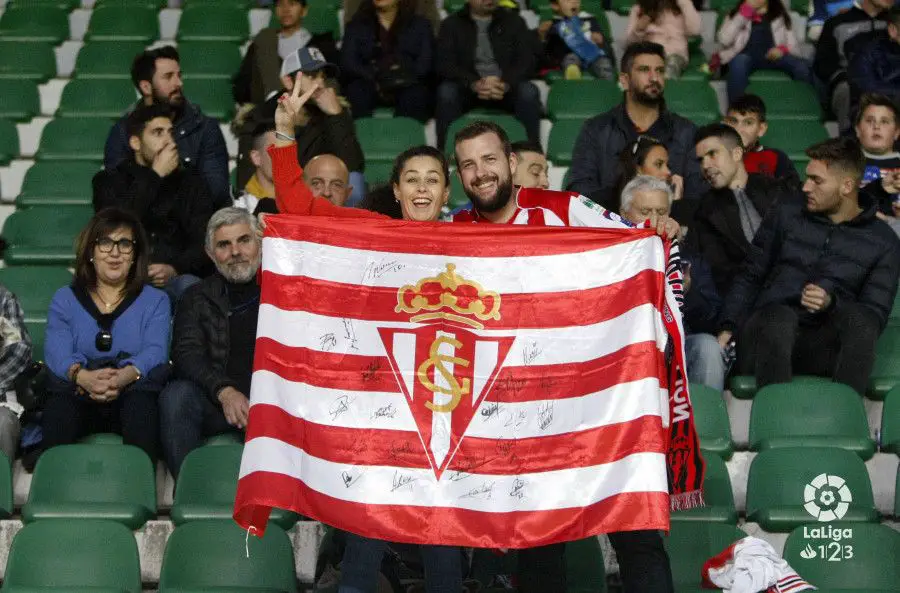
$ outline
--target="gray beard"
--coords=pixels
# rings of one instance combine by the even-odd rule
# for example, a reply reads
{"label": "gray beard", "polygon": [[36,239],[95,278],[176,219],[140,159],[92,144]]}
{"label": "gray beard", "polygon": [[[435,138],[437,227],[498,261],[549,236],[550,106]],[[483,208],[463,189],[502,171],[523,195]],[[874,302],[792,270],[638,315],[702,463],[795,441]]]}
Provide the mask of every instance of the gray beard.
{"label": "gray beard", "polygon": [[218,271],[229,283],[242,284],[249,282],[256,276],[259,268],[260,262],[243,264],[239,266],[230,266],[227,264],[222,265],[216,262],[216,267]]}

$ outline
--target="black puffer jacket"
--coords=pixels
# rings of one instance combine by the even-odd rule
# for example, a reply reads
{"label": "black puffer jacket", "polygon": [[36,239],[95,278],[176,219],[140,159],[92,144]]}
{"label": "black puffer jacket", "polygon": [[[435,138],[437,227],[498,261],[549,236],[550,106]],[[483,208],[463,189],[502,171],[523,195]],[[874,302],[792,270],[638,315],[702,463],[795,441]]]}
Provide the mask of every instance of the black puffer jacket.
{"label": "black puffer jacket", "polygon": [[809,213],[801,201],[785,201],[774,206],[759,229],[744,263],[726,300],[722,318],[723,329],[732,330],[741,325],[751,311],[772,304],[790,305],[801,311],[801,319],[812,321],[823,313],[811,314],[800,308],[801,293],[806,283],[814,283],[827,291],[832,299],[832,307],[841,307],[843,303],[854,302],[867,307],[877,316],[883,328],[891,311],[900,276],[900,240],[887,224],[876,218],[876,205],[864,193],[860,198],[861,214],[848,222],[836,224],[824,215]]}

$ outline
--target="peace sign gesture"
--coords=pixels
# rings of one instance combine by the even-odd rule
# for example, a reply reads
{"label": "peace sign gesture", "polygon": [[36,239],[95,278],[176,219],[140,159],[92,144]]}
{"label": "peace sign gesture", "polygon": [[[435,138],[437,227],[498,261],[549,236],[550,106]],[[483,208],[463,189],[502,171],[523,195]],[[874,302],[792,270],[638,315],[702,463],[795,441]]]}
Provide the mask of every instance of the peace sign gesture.
{"label": "peace sign gesture", "polygon": [[302,72],[298,72],[296,76],[295,83],[291,92],[282,94],[278,101],[278,105],[275,114],[275,120],[276,130],[280,133],[293,137],[295,127],[303,107],[321,86],[321,81],[313,81],[308,90],[301,94],[301,81],[303,76]]}

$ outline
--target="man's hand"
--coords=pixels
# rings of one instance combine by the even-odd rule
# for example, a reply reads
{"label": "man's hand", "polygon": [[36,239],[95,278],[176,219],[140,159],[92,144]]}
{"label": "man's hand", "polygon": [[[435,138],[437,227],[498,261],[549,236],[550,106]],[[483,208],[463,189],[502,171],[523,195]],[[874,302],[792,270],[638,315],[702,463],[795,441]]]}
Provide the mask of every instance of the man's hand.
{"label": "man's hand", "polygon": [[154,158],[151,166],[158,176],[163,178],[169,175],[179,167],[179,157],[176,144],[173,142],[169,142],[158,152]]}
{"label": "man's hand", "polygon": [[680,232],[680,226],[678,222],[668,216],[660,216],[656,214],[652,214],[649,218],[649,224],[646,228],[652,228],[656,230],[657,235],[670,240],[677,238]]}
{"label": "man's hand", "polygon": [[809,283],[804,288],[801,295],[801,305],[811,313],[816,313],[828,309],[832,302],[831,296],[822,288],[815,284]]}
{"label": "man's hand", "polygon": [[893,170],[881,170],[881,183],[884,190],[889,194],[896,194],[900,193],[900,169]]}
{"label": "man's hand", "polygon": [[502,100],[509,87],[502,79],[496,76],[489,76],[484,79],[488,87],[488,98],[491,100]]}
{"label": "man's hand", "polygon": [[636,31],[640,33],[645,32],[648,27],[652,24],[652,20],[649,15],[644,14],[640,13],[638,17],[637,22],[635,26]]}
{"label": "man's hand", "polygon": [[683,199],[684,185],[684,178],[680,175],[672,175],[670,179],[670,183],[673,189],[673,200],[675,201]]}
{"label": "man's hand", "polygon": [[776,47],[774,47],[767,51],[766,58],[770,61],[776,61],[780,59],[784,56],[784,52],[780,49]]}
{"label": "man's hand", "polygon": [[726,330],[719,333],[717,339],[720,346],[723,350],[727,348],[732,339],[733,335],[731,331]]}
{"label": "man's hand", "polygon": [[321,110],[325,113],[332,116],[340,114],[343,110],[343,108],[339,101],[337,93],[335,89],[320,83],[320,87],[312,94],[312,99]]}
{"label": "man's hand", "polygon": [[177,275],[177,271],[170,264],[151,264],[148,268],[148,274],[152,285],[158,288],[165,286],[171,279]]}
{"label": "man's hand", "polygon": [[243,430],[247,425],[249,413],[249,402],[246,396],[232,387],[225,387],[219,393],[217,397],[223,409],[226,420],[230,425]]}
{"label": "man's hand", "polygon": [[488,78],[482,78],[475,82],[472,86],[472,90],[480,100],[490,100],[491,96],[491,85],[488,81]]}
{"label": "man's hand", "polygon": [[692,284],[691,267],[689,262],[684,262],[684,266],[682,272],[682,278],[683,290],[686,295],[689,292]]}

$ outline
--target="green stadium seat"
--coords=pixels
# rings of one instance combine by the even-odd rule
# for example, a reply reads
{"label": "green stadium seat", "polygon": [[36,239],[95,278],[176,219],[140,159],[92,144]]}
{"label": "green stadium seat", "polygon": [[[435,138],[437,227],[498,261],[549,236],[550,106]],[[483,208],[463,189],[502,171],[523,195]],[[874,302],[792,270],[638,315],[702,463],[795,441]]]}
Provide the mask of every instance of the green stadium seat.
{"label": "green stadium seat", "polygon": [[42,83],[56,75],[56,61],[53,46],[49,43],[24,43],[16,41],[0,41],[0,79],[10,78],[26,80],[30,80],[36,83]]}
{"label": "green stadium seat", "polygon": [[169,538],[163,558],[159,586],[160,593],[179,591],[240,591],[246,593],[292,592],[297,590],[292,546],[287,534],[276,525],[268,525],[264,538],[247,537],[247,533],[230,520],[195,521],[177,527]]}
{"label": "green stadium seat", "polygon": [[29,120],[40,113],[40,103],[38,89],[34,81],[22,79],[1,79],[0,84],[0,118],[15,121],[22,121]]}
{"label": "green stadium seat", "polygon": [[15,124],[8,120],[0,119],[0,166],[5,166],[19,155],[19,149],[20,151],[18,132]]}
{"label": "green stadium seat", "polygon": [[72,280],[72,274],[66,267],[34,266],[11,266],[0,269],[0,284],[5,287],[16,295],[24,312],[24,321],[29,322],[46,322],[48,310],[53,296],[58,289],[71,284]]}
{"label": "green stadium seat", "polygon": [[111,521],[82,519],[77,520],[47,519],[26,526],[15,535],[10,550],[3,586],[4,593],[35,593],[54,590],[75,593],[113,593],[141,593],[141,574],[138,547],[134,536],[126,527]]}
{"label": "green stadium seat", "polygon": [[[232,517],[243,446],[239,444],[223,444],[215,446],[204,446],[194,450],[185,458],[177,480],[171,516],[177,526],[190,521],[216,519],[228,519]],[[288,529],[299,519],[297,514],[275,508],[270,517],[270,524],[276,524],[284,529]]]}
{"label": "green stadium seat", "polygon": [[77,56],[74,69],[74,76],[81,79],[94,78],[115,78],[130,81],[130,71],[133,60],[136,55],[144,50],[146,43],[139,41],[89,41],[83,45]]}
{"label": "green stadium seat", "polygon": [[896,480],[895,489],[894,518],[900,518],[900,466],[898,466],[897,476]]}
{"label": "green stadium seat", "polygon": [[824,523],[799,526],[790,534],[785,544],[783,557],[806,581],[824,586],[820,591],[855,593],[881,592],[887,593],[900,591],[900,533],[885,525],[860,523],[841,524],[839,528],[852,530],[852,536],[838,542],[825,538],[813,538],[810,529],[822,530]]}
{"label": "green stadium seat", "polygon": [[56,45],[69,38],[69,23],[67,10],[61,8],[35,3],[22,3],[7,8],[0,19],[0,37],[6,41],[46,42]]}
{"label": "green stadium seat", "polygon": [[566,543],[566,564],[568,592],[573,593],[605,593],[607,589],[603,553],[597,537],[590,537]]}
{"label": "green stadium seat", "polygon": [[11,461],[4,453],[0,453],[0,518],[5,519],[9,518],[13,512],[13,478],[12,465]]}
{"label": "green stadium seat", "polygon": [[[755,94],[760,96],[767,106],[767,117],[768,121],[789,119],[794,120],[817,121],[821,120],[821,107],[814,89],[811,85],[805,83],[792,81],[759,81],[750,83],[746,91],[749,94]],[[668,88],[666,93],[668,101]]]}
{"label": "green stadium seat", "polygon": [[23,208],[35,206],[79,205],[92,205],[92,179],[100,169],[97,164],[90,162],[38,162],[26,172],[21,192],[16,199],[16,207]]}
{"label": "green stadium seat", "polygon": [[50,448],[41,455],[35,468],[28,500],[22,510],[23,520],[28,523],[40,520],[65,518],[78,519],[105,519],[120,522],[132,530],[137,529],[156,514],[156,497],[155,468],[145,453],[139,448],[128,445],[115,446],[84,444],[74,444]]}
{"label": "green stadium seat", "polygon": [[708,559],[720,553],[728,546],[747,535],[735,526],[708,522],[678,522],[672,524],[670,534],[663,539],[669,555],[675,589],[678,593],[694,593],[700,591],[702,567]]}
{"label": "green stadium seat", "polygon": [[590,79],[579,81],[571,81],[561,80],[554,83],[551,87],[547,102],[548,117],[555,121],[566,119],[573,119],[581,121],[607,111],[622,101],[622,93],[613,81]]}
{"label": "green stadium seat", "polygon": [[[236,43],[213,41],[182,41],[178,46],[180,65],[183,75],[191,80],[217,78],[231,80],[240,67],[241,60],[240,47]],[[203,83],[198,81],[198,85]]]}
{"label": "green stadium seat", "polygon": [[314,35],[331,33],[334,39],[337,40],[341,38],[340,22],[337,8],[326,2],[310,2],[308,5],[308,11],[302,25]]}
{"label": "green stadium seat", "polygon": [[861,397],[849,386],[833,382],[824,384],[795,382],[769,385],[758,391],[753,400],[749,430],[750,449],[756,451],[787,447],[835,447],[854,452],[866,461],[875,453],[875,444],[869,433],[868,421]]}
{"label": "green stadium seat", "polygon": [[31,339],[32,347],[32,360],[37,361],[43,361],[44,355],[45,332],[46,326],[46,320],[42,321],[26,322],[25,325]]}
{"label": "green stadium seat", "polygon": [[709,81],[709,73],[704,70],[704,66],[708,64],[709,58],[698,48],[689,47],[689,60],[679,80],[688,81]]}
{"label": "green stadium seat", "polygon": [[612,0],[611,5],[612,10],[616,12],[621,15],[628,15],[631,9],[631,6],[635,4],[635,0]]}
{"label": "green stadium seat", "polygon": [[79,0],[9,0],[6,7],[36,6],[34,5],[53,8],[67,12],[75,9],[81,7],[83,1]]}
{"label": "green stadium seat", "polygon": [[688,119],[701,118],[711,119],[716,122],[720,117],[720,111],[717,97],[714,90],[706,80],[671,80],[666,82],[665,93],[666,107],[672,111]]}
{"label": "green stadium seat", "polygon": [[[874,506],[872,488],[864,462],[855,453],[841,449],[824,447],[802,447],[764,450],[752,462],[748,475],[746,512],[748,521],[759,523],[765,531],[786,533],[800,525],[816,520],[824,521],[836,518],[837,513],[844,512],[843,521],[877,522],[879,515]],[[827,483],[819,484],[827,477]]]}
{"label": "green stadium seat", "polygon": [[470,123],[476,120],[483,119],[487,119],[501,126],[507,133],[512,143],[521,140],[525,140],[527,136],[524,126],[514,116],[504,113],[500,113],[495,111],[480,109],[476,109],[469,112],[462,117],[452,122],[448,129],[445,147],[445,153],[451,157],[454,153],[454,137],[457,132]]}
{"label": "green stadium seat", "polygon": [[414,119],[403,117],[391,118],[393,119],[369,118],[360,118],[355,121],[356,133],[366,159],[368,174],[368,164],[373,161],[387,161],[391,162],[402,152],[409,147],[426,143],[424,128],[420,122]]}
{"label": "green stadium seat", "polygon": [[900,382],[900,327],[887,326],[881,336],[876,347],[876,360],[870,378],[869,387],[866,394],[868,398],[875,400],[882,400],[889,390]]}
{"label": "green stadium seat", "polygon": [[470,201],[468,197],[465,193],[460,179],[455,170],[451,170],[450,177],[450,195],[447,207],[452,211],[461,208],[470,206]]}
{"label": "green stadium seat", "polygon": [[85,36],[85,41],[135,41],[147,44],[159,38],[159,22],[156,7],[132,4],[126,5],[122,4],[118,5],[109,4],[95,8],[92,13]]}
{"label": "green stadium seat", "polygon": [[79,443],[91,445],[112,445],[114,446],[123,444],[123,439],[121,435],[114,433],[94,433],[84,437],[79,440]]}
{"label": "green stadium seat", "polygon": [[552,126],[548,142],[547,157],[554,166],[567,166],[571,163],[574,146],[583,125],[583,120],[565,119],[557,120]]}
{"label": "green stadium seat", "polygon": [[364,174],[366,182],[369,188],[385,184],[389,182],[393,167],[393,163],[385,161],[366,162]]}
{"label": "green stadium seat", "polygon": [[[738,399],[752,399],[757,391],[757,384],[754,376],[738,375],[732,377],[729,384],[729,388],[734,396]],[[792,382],[817,383],[832,383],[830,378],[824,377],[801,375],[793,377]]]}
{"label": "green stadium seat", "polygon": [[889,317],[888,324],[893,326],[900,325],[900,291],[898,291]]}
{"label": "green stadium seat", "polygon": [[731,482],[725,462],[719,455],[703,450],[706,467],[703,488],[705,507],[682,511],[672,512],[671,517],[671,522],[690,522],[699,521],[725,523],[735,525],[737,521],[737,514]]}
{"label": "green stadium seat", "polygon": [[37,207],[13,212],[4,223],[2,235],[7,241],[7,248],[4,254],[4,259],[7,265],[38,264],[71,265],[74,261],[74,242],[78,234],[90,219],[93,213],[91,207]]}
{"label": "green stadium seat", "polygon": [[[60,105],[56,113],[57,117],[84,118],[119,118],[136,101],[137,93],[130,82],[123,79],[75,79],[68,83],[63,91]],[[108,124],[100,122],[96,125],[106,126]]]}
{"label": "green stadium seat", "polygon": [[233,432],[228,432],[221,434],[212,436],[206,439],[203,446],[211,446],[232,445],[234,444],[243,445],[244,440],[241,434]]}
{"label": "green stadium seat", "polygon": [[[95,7],[119,6],[126,5],[138,5],[149,6],[157,9],[161,9],[167,7],[169,3],[169,0],[95,0]],[[196,4],[199,0],[191,0],[191,3]],[[79,4],[81,0],[78,0]]]}
{"label": "green stadium seat", "polygon": [[725,460],[730,459],[734,451],[728,415],[722,395],[718,390],[700,384],[690,384],[690,391],[691,401],[694,407],[694,419],[698,435],[703,449],[720,456]]}
{"label": "green stadium seat", "polygon": [[787,73],[777,70],[757,70],[751,74],[749,78],[750,82],[791,82],[791,77]]}
{"label": "green stadium seat", "polygon": [[105,143],[111,127],[107,123],[93,119],[53,119],[43,130],[39,147],[36,156],[36,161],[87,161],[95,163],[99,167],[99,163],[103,160]]}
{"label": "green stadium seat", "polygon": [[829,138],[829,134],[823,125],[817,122],[784,120],[773,122],[769,127],[767,132],[761,141],[766,146],[779,149],[785,152],[799,170],[804,170],[809,159],[804,152],[809,146]]}
{"label": "green stadium seat", "polygon": [[894,453],[900,456],[900,386],[894,386],[885,398],[882,413],[881,440],[881,449],[883,452]]}
{"label": "green stadium seat", "polygon": [[247,9],[236,6],[213,4],[204,4],[194,5],[189,2],[182,12],[177,38],[179,42],[184,41],[228,41],[236,43],[242,43],[249,37],[249,23]]}
{"label": "green stadium seat", "polygon": [[227,79],[214,79],[199,80],[189,85],[185,92],[191,102],[198,106],[204,114],[224,122],[230,120],[234,112],[235,108],[231,92],[231,81]]}

